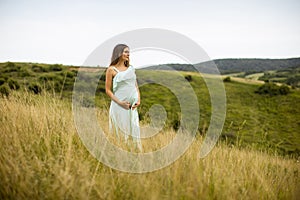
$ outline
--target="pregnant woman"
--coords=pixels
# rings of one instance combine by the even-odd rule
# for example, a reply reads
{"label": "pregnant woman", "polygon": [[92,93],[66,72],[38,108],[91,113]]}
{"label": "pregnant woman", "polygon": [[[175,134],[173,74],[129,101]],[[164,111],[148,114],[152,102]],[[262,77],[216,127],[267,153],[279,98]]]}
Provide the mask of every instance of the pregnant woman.
{"label": "pregnant woman", "polygon": [[133,141],[136,147],[142,152],[142,147],[140,139],[140,134],[139,119],[138,115],[137,108],[140,104],[140,95],[136,79],[135,69],[130,65],[129,60],[129,47],[124,44],[119,44],[114,47],[111,59],[111,63],[106,72],[106,94],[112,99],[109,112],[109,124],[110,130],[114,129],[118,137],[120,132],[124,135],[126,143],[129,136],[132,136]]}

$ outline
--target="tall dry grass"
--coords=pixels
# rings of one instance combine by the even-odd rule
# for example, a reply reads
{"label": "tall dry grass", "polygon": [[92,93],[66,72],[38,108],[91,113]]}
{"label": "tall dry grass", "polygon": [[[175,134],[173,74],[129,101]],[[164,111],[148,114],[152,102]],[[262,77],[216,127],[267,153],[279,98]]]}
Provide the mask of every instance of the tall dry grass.
{"label": "tall dry grass", "polygon": [[[119,172],[105,166],[90,155],[77,135],[73,120],[72,111],[70,103],[52,97],[46,94],[38,96],[27,93],[15,92],[7,99],[0,98],[0,125],[1,129],[0,140],[0,199],[297,199],[300,195],[300,166],[297,160],[280,157],[249,149],[240,150],[234,147],[230,148],[220,142],[205,159],[198,159],[197,156],[202,139],[198,138],[184,155],[170,166],[154,172],[142,174],[134,174]],[[154,145],[166,144],[169,138],[158,137],[154,140],[142,142],[144,146],[149,149]],[[99,117],[105,117],[105,112],[99,110]]]}

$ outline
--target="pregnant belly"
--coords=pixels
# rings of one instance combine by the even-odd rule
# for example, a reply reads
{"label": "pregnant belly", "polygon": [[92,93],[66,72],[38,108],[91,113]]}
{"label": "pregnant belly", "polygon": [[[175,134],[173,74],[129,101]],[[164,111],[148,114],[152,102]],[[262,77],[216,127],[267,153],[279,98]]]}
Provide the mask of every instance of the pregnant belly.
{"label": "pregnant belly", "polygon": [[126,101],[130,102],[131,105],[134,105],[138,100],[138,94],[136,89],[130,91],[126,90],[120,90],[115,93],[115,95],[118,99],[122,101]]}

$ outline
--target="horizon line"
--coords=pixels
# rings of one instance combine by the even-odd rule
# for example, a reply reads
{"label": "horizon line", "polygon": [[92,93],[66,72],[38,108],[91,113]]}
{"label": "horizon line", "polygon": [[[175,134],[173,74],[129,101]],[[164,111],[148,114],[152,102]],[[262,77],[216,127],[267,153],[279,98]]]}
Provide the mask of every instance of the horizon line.
{"label": "horizon line", "polygon": [[[207,61],[191,64],[193,65],[207,62],[211,61],[222,60],[237,60],[248,59],[265,60],[283,60],[296,59],[300,59],[300,56],[295,56],[297,57],[287,57],[275,58],[265,57],[267,58],[261,57],[234,57],[220,58],[212,59]],[[55,62],[47,62],[41,61],[43,62],[35,61],[12,61],[8,60],[6,61],[0,61],[0,63],[5,63],[9,62],[14,63],[24,63],[41,64],[56,64],[68,66],[74,66],[74,67],[78,66],[79,67],[84,65],[78,65],[70,64]],[[176,64],[190,64],[188,63],[183,63],[173,62],[175,63],[170,63],[152,64],[146,64],[150,66],[159,65]],[[90,67],[102,67],[98,65],[96,66],[89,66]],[[89,67],[87,66],[85,66],[85,67]]]}

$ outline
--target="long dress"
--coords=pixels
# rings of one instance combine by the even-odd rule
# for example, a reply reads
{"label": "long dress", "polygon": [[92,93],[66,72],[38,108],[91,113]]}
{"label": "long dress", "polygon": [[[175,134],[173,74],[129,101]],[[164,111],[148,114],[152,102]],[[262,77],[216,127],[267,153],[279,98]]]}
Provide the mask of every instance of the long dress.
{"label": "long dress", "polygon": [[[112,100],[111,103],[109,113],[109,123],[110,133],[114,130],[118,137],[120,137],[120,133],[123,134],[126,142],[128,141],[128,138],[131,134],[134,144],[142,151],[142,147],[140,139],[140,135],[139,118],[137,108],[127,110],[122,107]],[[119,71],[116,67],[112,67],[117,73],[113,79],[113,92],[116,97],[121,101],[129,101],[131,106],[135,104],[138,100],[138,91],[136,85],[136,78],[135,69],[131,65],[124,71]]]}

